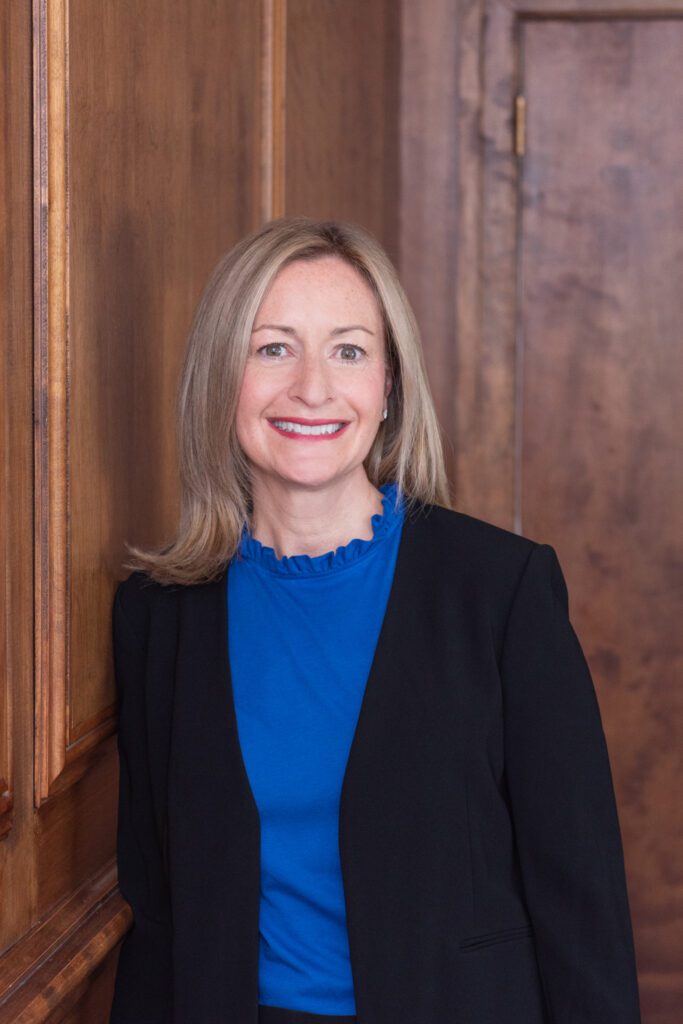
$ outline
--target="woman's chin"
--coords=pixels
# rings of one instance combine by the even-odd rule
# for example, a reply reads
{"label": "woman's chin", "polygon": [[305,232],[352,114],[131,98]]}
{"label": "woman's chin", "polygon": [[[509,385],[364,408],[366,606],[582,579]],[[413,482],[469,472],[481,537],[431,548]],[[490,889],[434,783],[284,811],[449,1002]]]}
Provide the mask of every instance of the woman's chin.
{"label": "woman's chin", "polygon": [[350,468],[345,465],[333,464],[320,464],[315,465],[310,461],[302,460],[301,463],[288,465],[284,467],[277,467],[275,474],[284,485],[289,484],[293,487],[304,487],[319,488],[333,484],[348,474]]}

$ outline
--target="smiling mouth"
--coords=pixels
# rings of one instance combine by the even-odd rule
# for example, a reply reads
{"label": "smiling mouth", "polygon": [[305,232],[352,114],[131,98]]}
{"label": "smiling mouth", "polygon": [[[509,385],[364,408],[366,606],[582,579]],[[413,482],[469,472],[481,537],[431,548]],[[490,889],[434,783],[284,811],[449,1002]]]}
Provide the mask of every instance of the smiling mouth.
{"label": "smiling mouth", "polygon": [[348,424],[348,421],[323,421],[302,423],[297,421],[276,419],[271,419],[267,421],[280,433],[305,437],[329,437],[339,435]]}

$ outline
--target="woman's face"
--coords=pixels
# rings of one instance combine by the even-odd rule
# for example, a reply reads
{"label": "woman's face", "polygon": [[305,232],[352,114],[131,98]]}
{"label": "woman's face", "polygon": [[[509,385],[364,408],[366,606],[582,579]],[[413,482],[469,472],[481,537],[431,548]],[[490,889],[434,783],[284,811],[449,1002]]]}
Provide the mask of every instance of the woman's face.
{"label": "woman's face", "polygon": [[250,462],[254,475],[262,474],[293,486],[320,487],[361,469],[382,420],[382,414],[391,385],[386,363],[381,313],[372,290],[355,269],[338,256],[325,256],[310,260],[301,260],[288,264],[276,275],[255,317],[248,357],[240,392],[236,425],[238,440]]}

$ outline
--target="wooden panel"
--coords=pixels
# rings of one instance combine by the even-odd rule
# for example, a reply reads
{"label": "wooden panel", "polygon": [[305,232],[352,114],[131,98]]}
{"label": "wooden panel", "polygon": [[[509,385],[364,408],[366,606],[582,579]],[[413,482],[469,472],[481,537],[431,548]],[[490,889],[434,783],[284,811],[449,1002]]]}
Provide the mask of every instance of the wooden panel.
{"label": "wooden panel", "polygon": [[683,468],[679,451],[683,427],[683,292],[683,180],[683,79],[670,69],[683,66],[683,20],[611,20],[527,22],[522,41],[527,147],[523,165],[521,337],[523,360],[520,467],[523,520],[527,532],[538,538],[557,538],[574,597],[572,611],[596,679],[614,766],[624,834],[643,997],[648,1022],[669,1022],[683,1014],[683,816],[678,786],[683,766],[683,647],[681,585],[683,578]]}
{"label": "wooden panel", "polygon": [[36,373],[38,397],[36,490],[38,530],[36,772],[38,805],[52,790],[70,785],[88,766],[84,759],[114,727],[109,649],[111,592],[126,538],[140,543],[160,541],[174,522],[176,495],[173,422],[176,379],[192,312],[211,267],[226,248],[259,222],[261,211],[261,10],[246,0],[191,9],[151,2],[136,10],[125,4],[110,5],[104,20],[84,0],[74,0],[67,9],[62,2],[38,5],[37,38],[37,265],[38,327]]}
{"label": "wooden panel", "polygon": [[122,539],[155,540],[173,526],[177,491],[173,426],[175,388],[191,314],[213,263],[230,244],[257,225],[260,217],[260,6],[245,0],[218,5],[112,4],[104,20],[87,0],[70,0],[70,292],[71,335],[69,341],[70,385],[70,672],[79,683],[70,692],[70,743],[96,727],[98,711],[111,695],[108,660],[110,589],[102,586],[103,554],[114,576]]}
{"label": "wooden panel", "polygon": [[400,276],[420,326],[430,384],[443,434],[448,477],[453,483],[457,479],[454,455],[457,445],[458,338],[455,293],[456,276],[468,274],[468,264],[456,266],[458,176],[457,147],[471,144],[469,139],[458,135],[457,116],[462,90],[459,42],[468,13],[452,0],[430,0],[430,4],[402,3],[401,51],[400,136],[401,207],[400,212]]}
{"label": "wooden panel", "polygon": [[388,0],[324,0],[288,0],[287,49],[285,203],[287,213],[357,221],[376,235],[394,259],[398,259],[398,214],[399,184],[398,113],[400,5]]}
{"label": "wooden panel", "polygon": [[458,509],[521,532],[515,477],[516,431],[515,415],[516,241],[517,166],[512,143],[512,115],[516,73],[516,17],[511,3],[474,0],[462,5],[458,52],[459,67],[457,204],[455,301],[457,324],[456,378],[456,440],[454,493]]}

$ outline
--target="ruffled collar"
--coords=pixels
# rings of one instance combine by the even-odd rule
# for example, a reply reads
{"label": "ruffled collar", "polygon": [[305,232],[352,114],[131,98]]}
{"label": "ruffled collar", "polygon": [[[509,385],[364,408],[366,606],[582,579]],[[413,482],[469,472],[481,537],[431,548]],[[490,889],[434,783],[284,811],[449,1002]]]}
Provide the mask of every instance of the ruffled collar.
{"label": "ruffled collar", "polygon": [[373,537],[368,540],[356,538],[332,551],[316,556],[310,556],[306,554],[278,557],[272,547],[265,546],[251,534],[246,525],[243,530],[238,551],[241,556],[255,563],[262,569],[281,576],[302,577],[339,571],[362,559],[402,523],[404,512],[404,497],[397,503],[398,485],[392,481],[378,487],[382,494],[382,512],[374,514],[371,518]]}

